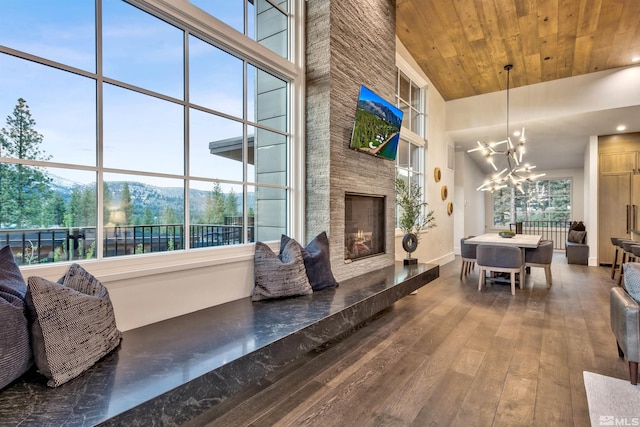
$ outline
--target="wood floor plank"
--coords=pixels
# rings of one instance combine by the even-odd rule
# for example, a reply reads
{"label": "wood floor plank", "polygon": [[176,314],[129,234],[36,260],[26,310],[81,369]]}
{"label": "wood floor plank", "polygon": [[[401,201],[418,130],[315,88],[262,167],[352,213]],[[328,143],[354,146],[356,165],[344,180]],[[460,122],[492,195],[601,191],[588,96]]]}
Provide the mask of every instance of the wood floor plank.
{"label": "wood floor plank", "polygon": [[470,386],[473,380],[471,376],[450,370],[445,376],[436,389],[426,401],[422,407],[421,411],[417,414],[412,424],[418,426],[441,425],[448,425],[450,420],[454,418],[459,410],[459,402],[463,401],[467,394]]}
{"label": "wood floor plank", "polygon": [[509,286],[495,284],[477,292],[477,270],[459,280],[460,259],[440,267],[440,277],[419,290],[418,294],[403,298],[390,309],[353,332],[296,361],[268,378],[267,384],[222,403],[218,412],[189,425],[234,426],[418,426],[429,425],[488,426],[518,425],[537,426],[564,425],[583,426],[590,424],[582,374],[585,370],[624,379],[628,376],[626,363],[618,358],[614,339],[609,326],[609,292],[614,283],[607,268],[567,265],[564,253],[556,253],[552,265],[553,285],[547,290],[543,269],[533,269],[526,279],[526,286],[512,297]]}
{"label": "wood floor plank", "polygon": [[[416,357],[424,361],[424,355],[420,355],[410,352],[406,348],[397,346],[387,346],[384,351],[380,352],[376,357],[370,360],[342,382],[340,387],[333,389],[331,393],[327,394],[324,400],[314,405],[293,422],[294,425],[315,426],[313,425],[324,426],[328,425],[335,426],[347,425],[349,419],[361,420],[371,413],[372,408],[377,407],[386,396],[387,388],[393,389],[395,385],[392,380],[393,376],[398,374],[399,370],[406,369],[407,360]],[[361,404],[365,399],[370,406],[365,406]]]}
{"label": "wood floor plank", "polygon": [[537,387],[536,381],[530,379],[508,374],[506,379],[501,397],[496,411],[496,415],[494,425],[525,426],[529,426],[532,424],[535,405],[535,399]]}

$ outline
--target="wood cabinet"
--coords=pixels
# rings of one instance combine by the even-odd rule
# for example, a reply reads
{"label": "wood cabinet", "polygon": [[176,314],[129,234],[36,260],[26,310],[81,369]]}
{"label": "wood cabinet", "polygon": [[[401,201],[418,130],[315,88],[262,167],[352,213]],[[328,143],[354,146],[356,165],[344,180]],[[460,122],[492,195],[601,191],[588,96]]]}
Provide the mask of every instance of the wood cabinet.
{"label": "wood cabinet", "polygon": [[611,243],[611,237],[630,237],[630,230],[640,229],[640,133],[606,136],[599,137],[599,168],[598,191],[598,264],[611,264],[613,260],[614,249]]}
{"label": "wood cabinet", "polygon": [[607,174],[599,176],[598,215],[599,220],[598,241],[598,262],[601,264],[611,264],[613,261],[613,256],[614,250],[610,238],[613,237],[628,237],[629,233],[628,228],[630,220],[629,215],[631,201],[632,185],[632,173],[623,173],[621,174]]}
{"label": "wood cabinet", "polygon": [[600,154],[600,174],[622,173],[626,172],[633,173],[639,173],[638,157],[639,153],[637,152],[623,152],[621,153],[606,153]]}

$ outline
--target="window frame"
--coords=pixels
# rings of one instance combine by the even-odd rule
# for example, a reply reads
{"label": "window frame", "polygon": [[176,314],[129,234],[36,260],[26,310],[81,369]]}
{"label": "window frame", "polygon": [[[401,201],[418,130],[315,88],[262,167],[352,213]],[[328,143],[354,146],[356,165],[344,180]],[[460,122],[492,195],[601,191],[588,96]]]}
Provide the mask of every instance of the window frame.
{"label": "window frame", "polygon": [[[396,86],[395,101],[398,108],[400,103],[400,77],[401,73],[409,80],[410,88],[414,83],[420,90],[420,97],[419,101],[421,108],[419,112],[421,122],[419,129],[422,133],[422,135],[416,133],[407,127],[403,125],[400,132],[400,142],[405,142],[409,144],[409,147],[414,146],[419,147],[420,158],[418,171],[411,168],[411,163],[408,168],[399,165],[400,158],[397,158],[395,164],[396,176],[400,175],[397,171],[401,171],[409,177],[411,174],[419,176],[418,181],[422,191],[423,202],[428,202],[428,195],[426,178],[428,141],[427,137],[428,121],[428,83],[400,56],[396,53]],[[397,237],[403,234],[398,226],[399,208],[396,204],[396,214],[395,233]],[[410,111],[413,109],[409,100]]]}
{"label": "window frame", "polygon": [[[304,149],[303,145],[304,119],[304,0],[294,0],[290,1],[289,26],[289,59],[284,58],[187,2],[178,6],[174,2],[162,0],[125,0],[130,4],[185,31],[185,37],[192,34],[265,71],[287,82],[287,134],[289,139],[287,158],[287,204],[287,229],[292,236],[299,237],[304,232],[303,201],[299,189],[304,185]],[[148,275],[150,270],[162,271],[178,271],[200,265],[215,265],[252,258],[254,242],[236,245],[207,248],[188,248],[180,251],[151,253],[122,257],[102,257],[102,251],[98,251],[97,259],[82,261],[92,263],[92,270],[104,277],[118,279]],[[93,172],[98,172],[96,182],[98,200],[102,201],[103,173],[118,172],[103,168],[100,160],[95,167],[34,160],[3,158],[3,162],[33,166],[58,167]],[[0,52],[82,75],[95,75],[42,58],[0,46]],[[20,266],[26,270],[55,275],[66,269],[71,261],[62,261],[57,263]],[[97,208],[97,239],[103,239],[103,222],[102,205]],[[139,175],[181,178],[173,175],[140,172]],[[248,182],[245,175],[241,185],[256,187],[257,182]],[[98,84],[108,81],[100,77],[100,58],[98,64]],[[189,217],[188,203],[185,203],[185,223]],[[102,146],[98,146],[97,159],[102,159]],[[185,183],[184,192],[188,194],[189,186]],[[101,0],[96,0],[97,5],[101,6]],[[259,186],[270,187],[269,183]],[[102,124],[97,127],[101,133]],[[189,237],[185,233],[185,243]],[[284,188],[280,185],[272,187]],[[216,182],[225,180],[211,180]]]}
{"label": "window frame", "polygon": [[[572,221],[572,214],[571,207],[573,203],[573,197],[574,177],[563,177],[559,176],[557,177],[540,178],[535,180],[535,182],[548,181],[548,182],[555,181],[569,181],[569,207],[567,210],[568,216],[565,221]],[[508,229],[510,225],[500,225],[495,223],[495,217],[496,211],[495,207],[496,199],[496,194],[492,192],[491,197],[491,228],[496,229]],[[516,218],[509,220],[511,224],[522,220],[517,217],[517,211],[516,213]],[[533,220],[536,221],[551,221],[549,218],[541,220]],[[551,192],[548,197],[552,198],[554,197]],[[546,215],[551,214],[548,211]],[[550,184],[548,188],[552,188]],[[510,190],[513,187],[509,186]],[[516,192],[516,198],[518,195]]]}

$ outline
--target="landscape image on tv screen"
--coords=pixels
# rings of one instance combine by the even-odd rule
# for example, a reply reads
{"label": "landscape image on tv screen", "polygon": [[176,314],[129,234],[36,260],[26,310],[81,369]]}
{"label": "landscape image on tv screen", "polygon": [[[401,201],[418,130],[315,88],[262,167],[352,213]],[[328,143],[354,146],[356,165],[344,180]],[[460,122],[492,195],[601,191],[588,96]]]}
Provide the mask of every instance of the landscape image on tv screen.
{"label": "landscape image on tv screen", "polygon": [[382,98],[363,85],[362,84],[357,106],[356,117],[350,147],[386,159],[395,160],[403,116],[403,112],[392,104]]}

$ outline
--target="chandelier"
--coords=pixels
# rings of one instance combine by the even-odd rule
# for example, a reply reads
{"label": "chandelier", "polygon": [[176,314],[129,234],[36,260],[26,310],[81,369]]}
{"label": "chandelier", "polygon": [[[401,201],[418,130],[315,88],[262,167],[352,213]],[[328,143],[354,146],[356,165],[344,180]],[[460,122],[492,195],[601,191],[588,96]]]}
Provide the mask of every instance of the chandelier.
{"label": "chandelier", "polygon": [[[545,175],[544,173],[535,175],[531,171],[536,167],[528,164],[523,164],[523,156],[525,152],[525,146],[526,142],[525,133],[525,129],[523,126],[520,132],[515,132],[514,136],[519,137],[515,144],[510,137],[509,124],[509,107],[510,71],[513,67],[512,63],[504,66],[504,68],[507,72],[507,85],[506,94],[507,98],[506,119],[506,139],[496,142],[483,142],[477,141],[478,147],[468,150],[469,153],[477,151],[481,151],[483,155],[497,173],[483,183],[476,191],[491,191],[492,193],[497,190],[511,185],[515,188],[524,193],[522,183],[527,181],[530,182],[537,178]],[[493,158],[501,157],[506,160],[506,167],[499,172]]]}

